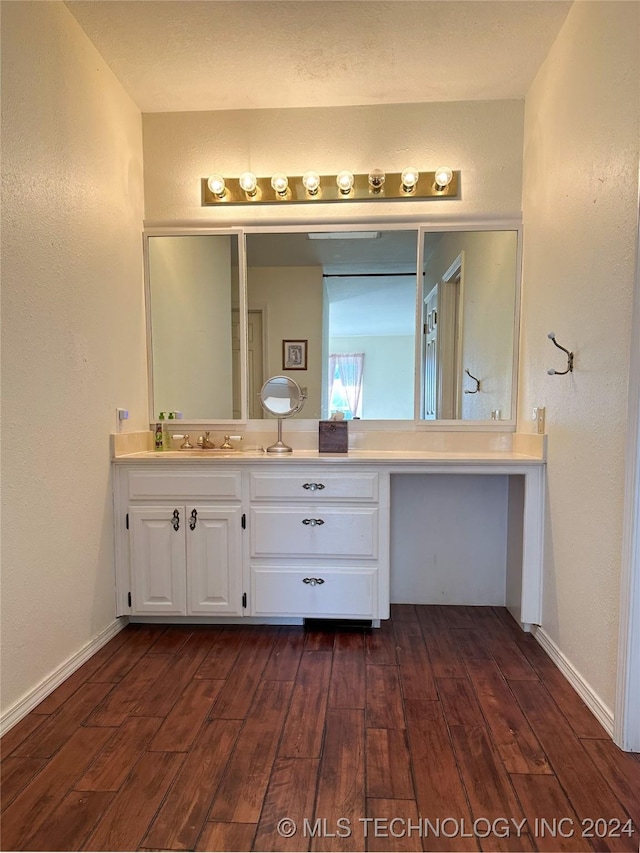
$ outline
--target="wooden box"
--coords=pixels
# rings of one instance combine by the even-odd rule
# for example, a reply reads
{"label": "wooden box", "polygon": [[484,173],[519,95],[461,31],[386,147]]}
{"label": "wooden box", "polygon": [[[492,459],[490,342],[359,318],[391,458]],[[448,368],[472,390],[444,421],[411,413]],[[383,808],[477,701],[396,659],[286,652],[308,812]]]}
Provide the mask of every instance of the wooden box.
{"label": "wooden box", "polygon": [[319,453],[348,453],[348,423],[345,421],[320,420],[319,423]]}

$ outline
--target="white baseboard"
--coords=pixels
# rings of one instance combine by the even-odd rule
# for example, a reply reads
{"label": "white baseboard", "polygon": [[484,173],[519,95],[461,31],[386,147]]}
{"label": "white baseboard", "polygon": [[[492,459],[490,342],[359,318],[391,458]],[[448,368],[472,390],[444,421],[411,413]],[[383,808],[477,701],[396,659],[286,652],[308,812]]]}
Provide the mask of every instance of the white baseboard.
{"label": "white baseboard", "polygon": [[602,701],[598,695],[544,630],[539,626],[535,626],[532,633],[535,638],[573,687],[609,735],[613,738],[614,724],[614,716],[612,710]]}
{"label": "white baseboard", "polygon": [[268,625],[291,626],[300,626],[304,624],[304,619],[300,617],[272,617],[240,616],[236,617],[214,616],[197,617],[191,616],[155,616],[135,615],[129,617],[130,624],[150,624],[198,625]]}
{"label": "white baseboard", "polygon": [[0,735],[4,735],[32,710],[67,678],[128,624],[128,620],[125,616],[117,619],[58,667],[38,685],[4,713],[0,718]]}

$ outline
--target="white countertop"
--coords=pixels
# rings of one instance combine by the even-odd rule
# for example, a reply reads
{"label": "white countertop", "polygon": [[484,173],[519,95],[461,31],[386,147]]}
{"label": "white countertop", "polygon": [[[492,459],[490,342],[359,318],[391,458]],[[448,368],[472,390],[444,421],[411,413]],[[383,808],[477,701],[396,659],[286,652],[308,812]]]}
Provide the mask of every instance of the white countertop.
{"label": "white countertop", "polygon": [[320,453],[316,450],[295,450],[291,453],[277,454],[260,451],[229,451],[193,449],[182,451],[147,451],[118,455],[112,460],[116,463],[158,462],[165,464],[185,463],[191,465],[215,465],[220,466],[286,462],[311,464],[324,463],[376,464],[402,466],[414,464],[435,466],[453,464],[479,465],[486,464],[509,465],[544,465],[544,460],[540,457],[507,451],[461,452],[388,450],[353,450],[346,453]]}

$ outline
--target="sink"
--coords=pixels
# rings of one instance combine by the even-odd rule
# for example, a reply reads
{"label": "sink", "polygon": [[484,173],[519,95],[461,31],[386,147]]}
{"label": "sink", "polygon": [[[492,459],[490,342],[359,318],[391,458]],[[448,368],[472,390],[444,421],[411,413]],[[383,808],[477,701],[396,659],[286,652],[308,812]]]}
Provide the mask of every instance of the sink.
{"label": "sink", "polygon": [[219,448],[212,448],[206,449],[195,448],[191,449],[166,451],[159,455],[166,457],[173,458],[230,458],[249,454],[262,455],[262,449],[255,448],[243,450],[223,450]]}
{"label": "sink", "polygon": [[237,455],[237,451],[229,450],[222,451],[217,449],[201,449],[195,450],[191,450],[177,451],[178,455],[188,455],[192,457],[207,457],[211,456],[220,457],[228,457]]}

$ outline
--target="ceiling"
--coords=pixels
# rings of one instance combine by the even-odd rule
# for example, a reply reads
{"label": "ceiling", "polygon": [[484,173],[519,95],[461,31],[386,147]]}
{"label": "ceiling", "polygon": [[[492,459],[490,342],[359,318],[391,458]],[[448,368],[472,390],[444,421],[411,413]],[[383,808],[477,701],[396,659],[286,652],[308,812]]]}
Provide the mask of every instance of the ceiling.
{"label": "ceiling", "polygon": [[[414,277],[417,263],[417,231],[403,230],[347,232],[328,232],[332,239],[309,239],[305,232],[282,233],[249,233],[246,238],[248,267],[298,267],[315,266],[322,267],[323,272],[329,274],[388,272],[411,272]],[[369,234],[373,239],[351,239],[358,234]]]}
{"label": "ceiling", "polygon": [[66,0],[66,5],[142,112],[154,112],[337,106],[444,101],[523,98],[564,21],[572,3],[559,0],[276,0]]}

